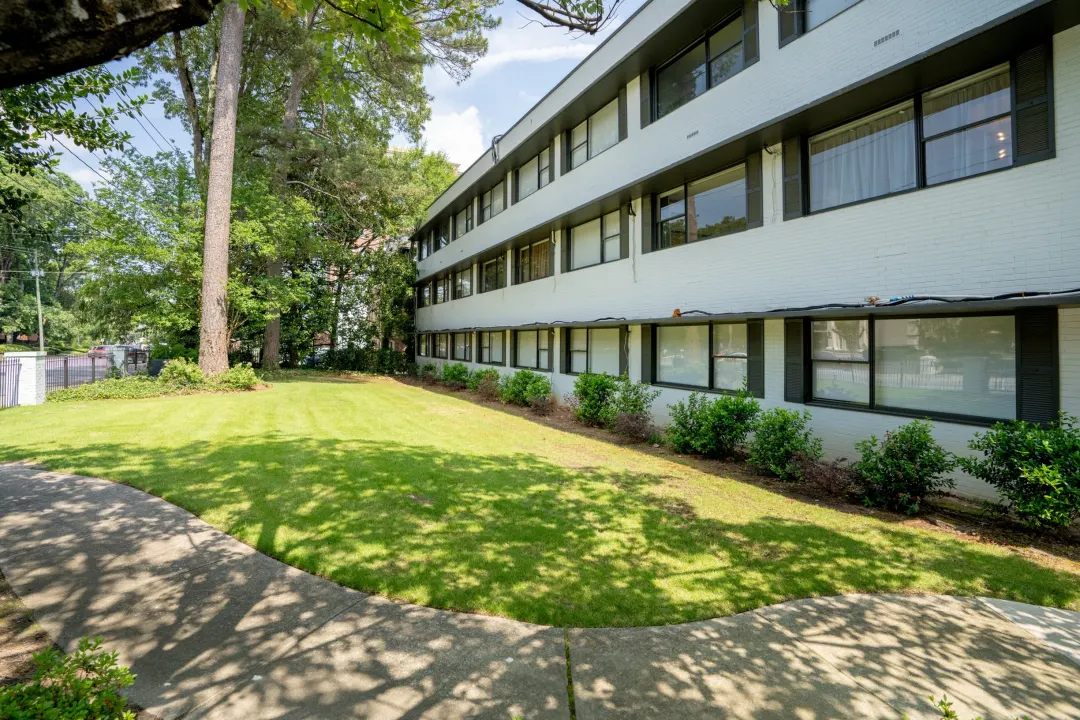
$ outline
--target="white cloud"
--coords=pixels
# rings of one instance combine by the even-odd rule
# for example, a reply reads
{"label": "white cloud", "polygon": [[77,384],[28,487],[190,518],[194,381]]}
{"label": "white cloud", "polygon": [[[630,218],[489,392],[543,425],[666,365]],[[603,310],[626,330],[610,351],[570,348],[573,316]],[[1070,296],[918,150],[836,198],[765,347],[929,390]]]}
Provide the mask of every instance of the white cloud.
{"label": "white cloud", "polygon": [[594,49],[596,45],[572,43],[574,44],[550,45],[542,47],[517,47],[489,53],[479,60],[474,67],[474,73],[479,75],[508,64],[515,62],[525,62],[538,63],[569,59],[581,59],[585,57]]}
{"label": "white cloud", "polygon": [[463,112],[434,113],[424,128],[423,137],[429,151],[444,151],[452,163],[458,163],[462,172],[486,150],[480,113],[477,107],[471,106]]}

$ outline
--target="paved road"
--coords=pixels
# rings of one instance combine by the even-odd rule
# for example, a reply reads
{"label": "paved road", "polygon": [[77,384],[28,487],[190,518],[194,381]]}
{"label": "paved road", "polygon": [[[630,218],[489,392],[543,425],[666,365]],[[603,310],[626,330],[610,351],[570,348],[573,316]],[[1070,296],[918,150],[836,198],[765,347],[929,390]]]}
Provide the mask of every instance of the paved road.
{"label": "paved road", "polygon": [[26,465],[0,465],[0,568],[46,630],[67,649],[83,636],[100,635],[139,676],[130,697],[162,718],[273,718],[336,717],[449,719],[471,717],[569,718],[566,656],[569,649],[577,720],[616,718],[870,718],[933,718],[926,696],[948,692],[964,717],[1010,718],[1026,713],[1036,720],[1080,718],[1080,615],[1012,603],[936,596],[850,596],[794,601],[727,618],[660,628],[564,630],[412,606],[353,591],[276,562],[212,528],[185,511],[132,488],[100,480],[45,472]]}

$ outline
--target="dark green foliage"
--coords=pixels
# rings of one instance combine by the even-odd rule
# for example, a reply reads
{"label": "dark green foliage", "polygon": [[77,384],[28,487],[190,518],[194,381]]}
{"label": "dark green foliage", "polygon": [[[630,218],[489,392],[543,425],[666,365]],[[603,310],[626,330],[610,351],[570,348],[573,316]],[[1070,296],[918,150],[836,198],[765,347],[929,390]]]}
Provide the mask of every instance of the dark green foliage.
{"label": "dark green foliage", "polygon": [[511,375],[504,376],[500,383],[499,391],[501,400],[506,403],[519,405],[528,407],[541,402],[550,396],[551,392],[550,380],[544,376],[528,370],[520,370]]}
{"label": "dark green foliage", "polygon": [[159,360],[168,360],[176,358],[183,358],[192,362],[197,362],[198,356],[198,349],[193,347],[188,347],[181,343],[157,343],[152,345],[149,351],[149,355],[150,359]]}
{"label": "dark green foliage", "polygon": [[1057,421],[1043,426],[1022,421],[999,422],[985,433],[976,435],[968,444],[971,449],[981,453],[983,457],[961,458],[958,463],[963,470],[993,486],[1006,500],[1001,510],[1011,510],[1026,527],[1039,531],[1068,527],[1080,514],[1080,430],[1075,417],[1062,413]]}
{"label": "dark green foliage", "polygon": [[180,387],[167,385],[159,380],[142,376],[133,376],[124,378],[111,378],[72,388],[56,390],[46,395],[46,401],[50,403],[71,402],[110,399],[127,399],[151,397],[181,392]]}
{"label": "dark green foliage", "polygon": [[797,412],[781,408],[775,408],[763,412],[754,424],[754,436],[749,445],[749,462],[760,469],[771,472],[782,480],[793,481],[802,479],[805,461],[815,461],[822,456],[822,441],[814,436],[809,426],[811,415],[808,410]]}
{"label": "dark green foliage", "polygon": [[197,386],[203,383],[204,377],[202,372],[198,365],[182,357],[178,357],[167,362],[160,372],[159,380],[164,383],[179,386]]}
{"label": "dark green foliage", "polygon": [[350,371],[386,375],[407,375],[410,363],[409,357],[406,353],[387,348],[377,348],[350,346],[345,348],[329,351],[316,362],[317,367],[337,371]]}
{"label": "dark green foliage", "polygon": [[584,373],[577,376],[575,381],[573,395],[575,402],[575,415],[578,420],[589,425],[596,425],[605,424],[611,414],[611,405],[617,392],[617,379],[606,373],[598,374]]}
{"label": "dark green foliage", "polygon": [[441,380],[446,387],[453,389],[464,389],[467,385],[470,375],[468,368],[462,363],[452,363],[444,365]]}
{"label": "dark green foliage", "polygon": [[213,379],[213,383],[221,388],[235,390],[252,390],[260,383],[251,365],[247,363],[242,363],[230,368]]}
{"label": "dark green foliage", "polygon": [[646,384],[632,382],[626,373],[618,377],[616,389],[606,408],[604,420],[605,426],[623,436],[638,442],[646,441],[653,430],[651,411],[652,404],[661,392]]}
{"label": "dark green foliage", "polygon": [[956,468],[956,459],[933,440],[931,423],[925,421],[915,420],[892,432],[887,433],[881,442],[874,436],[855,444],[862,458],[852,467],[858,476],[867,504],[913,515],[917,515],[927,495],[955,486],[951,479],[940,477]]}
{"label": "dark green foliage", "polygon": [[117,665],[117,654],[100,651],[101,639],[83,638],[74,654],[65,655],[55,648],[49,648],[34,656],[36,667],[32,679],[25,683],[0,688],[0,718],[11,718],[15,720],[135,720],[135,714],[127,709],[127,702],[119,691],[134,684],[134,677],[127,669]]}
{"label": "dark green foliage", "polygon": [[440,377],[440,371],[439,366],[429,362],[430,363],[424,363],[419,369],[419,373],[421,378],[427,381],[438,381]]}
{"label": "dark green foliage", "polygon": [[680,453],[695,453],[713,457],[727,458],[734,454],[736,447],[745,441],[760,410],[757,400],[744,391],[736,395],[724,395],[711,400],[703,393],[692,393],[688,399],[670,406],[672,421],[667,433],[674,450]]}
{"label": "dark green foliage", "polygon": [[470,374],[467,386],[469,390],[480,394],[483,398],[491,400],[498,399],[500,375],[498,371],[492,368],[487,368],[474,371]]}

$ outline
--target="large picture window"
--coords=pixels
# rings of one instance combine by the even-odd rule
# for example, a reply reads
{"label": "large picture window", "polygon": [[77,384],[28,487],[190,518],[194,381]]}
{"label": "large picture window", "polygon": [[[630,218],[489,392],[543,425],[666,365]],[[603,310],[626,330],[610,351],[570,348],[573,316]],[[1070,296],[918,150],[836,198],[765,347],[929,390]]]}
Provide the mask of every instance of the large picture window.
{"label": "large picture window", "polygon": [[481,273],[481,292],[487,292],[499,289],[504,288],[506,284],[506,263],[505,256],[499,256],[499,257],[483,263]]}
{"label": "large picture window", "polygon": [[704,37],[702,41],[677,58],[658,69],[656,76],[656,100],[657,118],[662,117],[741,71],[745,67],[742,42],[743,28],[742,16],[738,15]]}
{"label": "large picture window", "polygon": [[547,277],[552,274],[551,251],[551,242],[546,239],[542,241],[517,249],[516,285]]}
{"label": "large picture window", "polygon": [[617,98],[576,127],[570,132],[570,169],[576,168],[613,146],[619,142],[619,100]]}
{"label": "large picture window", "polygon": [[906,102],[810,139],[810,210],[816,211],[913,189],[917,186],[916,141],[913,102]]}
{"label": "large picture window", "polygon": [[444,359],[448,358],[449,344],[449,335],[445,333],[439,333],[434,336],[434,357]]}
{"label": "large picture window", "polygon": [[468,332],[453,333],[453,359],[466,362],[471,361],[471,349],[472,333]]}
{"label": "large picture window", "polygon": [[484,193],[481,199],[481,220],[486,221],[502,212],[505,206],[505,181],[499,183],[492,189]]}
{"label": "large picture window", "polygon": [[596,374],[606,373],[617,377],[624,371],[620,341],[621,334],[619,328],[572,328],[567,331],[566,365],[564,366],[569,374],[591,373]]}
{"label": "large picture window", "polygon": [[[719,322],[709,324],[662,326],[657,327],[654,336],[654,371],[657,383],[734,393],[747,389],[756,396],[762,397],[764,389],[764,337],[762,320]],[[751,368],[751,357],[757,357],[755,369]]]}
{"label": "large picture window", "polygon": [[480,362],[486,364],[504,364],[504,336],[503,331],[486,331],[480,333]]}
{"label": "large picture window", "polygon": [[572,228],[569,233],[570,243],[570,258],[569,269],[574,270],[621,259],[621,228],[619,211],[614,211],[594,220]]}
{"label": "large picture window", "polygon": [[660,326],[657,330],[657,353],[656,376],[660,383],[708,388],[709,382],[709,325],[679,325],[677,326]]}
{"label": "large picture window", "polygon": [[990,419],[1014,419],[1017,411],[1016,318],[1012,315],[941,316],[811,321],[812,398],[819,400],[856,404],[879,409],[948,416],[963,416]]}
{"label": "large picture window", "polygon": [[656,250],[721,236],[747,228],[746,164],[741,164],[660,194],[658,199]]}
{"label": "large picture window", "polygon": [[471,296],[472,292],[472,266],[459,271],[454,274],[454,295],[455,299],[465,298]]}
{"label": "large picture window", "polygon": [[541,330],[523,330],[514,332],[515,350],[515,367],[551,371],[551,331],[547,329]]}

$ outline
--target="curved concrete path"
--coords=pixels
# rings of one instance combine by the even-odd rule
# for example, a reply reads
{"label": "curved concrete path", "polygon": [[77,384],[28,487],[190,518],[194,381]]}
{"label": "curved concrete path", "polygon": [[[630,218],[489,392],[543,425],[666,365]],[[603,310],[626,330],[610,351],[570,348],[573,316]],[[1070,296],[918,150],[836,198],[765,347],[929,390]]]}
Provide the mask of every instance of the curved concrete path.
{"label": "curved concrete path", "polygon": [[1080,614],[997,601],[929,596],[850,596],[794,601],[727,618],[658,628],[564,630],[408,605],[353,591],[279,563],[211,527],[184,510],[132,488],[101,480],[48,472],[26,465],[0,465],[0,569],[56,642],[70,650],[81,636],[99,635],[139,677],[129,696],[162,718],[279,718],[332,717],[395,718],[570,718],[566,660],[569,653],[577,720],[608,718],[868,718],[936,718],[925,696],[947,692],[963,717],[1010,718],[1027,713],[1035,720],[1080,718]]}

